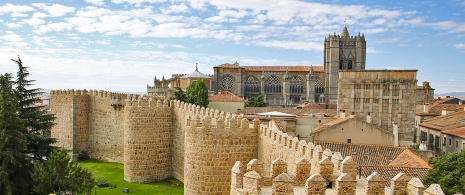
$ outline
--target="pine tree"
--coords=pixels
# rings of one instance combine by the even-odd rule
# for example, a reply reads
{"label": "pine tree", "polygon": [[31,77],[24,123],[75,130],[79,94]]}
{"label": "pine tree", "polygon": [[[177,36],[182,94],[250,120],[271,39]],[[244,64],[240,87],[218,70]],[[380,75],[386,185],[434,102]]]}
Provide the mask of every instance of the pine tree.
{"label": "pine tree", "polygon": [[46,136],[54,124],[53,121],[55,119],[54,115],[47,113],[43,106],[37,106],[36,104],[40,100],[39,96],[43,94],[40,88],[30,88],[33,84],[34,80],[27,80],[29,75],[28,68],[24,66],[19,56],[17,60],[11,59],[18,65],[18,69],[16,81],[16,98],[18,102],[18,109],[19,117],[27,122],[26,123],[27,131],[24,132],[27,139],[27,152],[32,155],[35,161],[43,161],[51,152],[53,148],[52,144],[57,141],[53,138]]}
{"label": "pine tree", "polygon": [[94,186],[94,180],[92,174],[85,169],[79,166],[74,162],[70,161],[70,156],[68,155],[66,150],[54,150],[50,155],[50,157],[47,162],[42,163],[38,162],[35,164],[33,177],[34,179],[34,192],[40,194],[44,194],[55,193],[60,194],[64,192],[69,192],[72,194],[91,194],[91,191]]}
{"label": "pine tree", "polygon": [[22,133],[26,131],[23,120],[17,115],[17,103],[14,90],[12,88],[11,74],[6,74],[4,75],[0,75],[0,193],[9,195],[12,194],[29,194],[29,187],[32,182],[31,173],[32,166],[31,165],[30,160],[25,153],[27,146],[25,135]]}

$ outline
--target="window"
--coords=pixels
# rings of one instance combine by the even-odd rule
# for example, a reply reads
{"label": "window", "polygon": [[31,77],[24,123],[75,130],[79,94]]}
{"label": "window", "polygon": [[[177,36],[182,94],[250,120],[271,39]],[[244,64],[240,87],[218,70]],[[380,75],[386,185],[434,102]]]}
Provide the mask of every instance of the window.
{"label": "window", "polygon": [[457,140],[456,142],[456,147],[457,149],[459,144]]}
{"label": "window", "polygon": [[245,93],[259,93],[260,91],[260,86],[259,79],[257,77],[250,75],[251,76],[247,76],[245,81],[244,83],[244,87]]}
{"label": "window", "polygon": [[268,77],[265,82],[265,93],[281,93],[282,91],[282,87],[280,81],[275,75],[272,75]]}
{"label": "window", "polygon": [[449,146],[451,146],[452,142],[452,141],[449,137]]}
{"label": "window", "polygon": [[348,65],[348,69],[351,70],[352,68],[352,60],[349,60]]}
{"label": "window", "polygon": [[290,88],[290,93],[302,93],[304,92],[304,88],[301,77],[296,75],[294,75],[291,77]]}
{"label": "window", "polygon": [[443,146],[446,146],[447,140],[446,136],[445,138],[444,136],[443,142]]}
{"label": "window", "polygon": [[347,139],[347,143],[351,143],[351,139]]}
{"label": "window", "polygon": [[341,60],[339,64],[339,69],[342,70],[343,68],[343,60]]}
{"label": "window", "polygon": [[232,76],[228,75],[224,76],[221,82],[221,85],[224,90],[231,90],[234,86],[234,78]]}

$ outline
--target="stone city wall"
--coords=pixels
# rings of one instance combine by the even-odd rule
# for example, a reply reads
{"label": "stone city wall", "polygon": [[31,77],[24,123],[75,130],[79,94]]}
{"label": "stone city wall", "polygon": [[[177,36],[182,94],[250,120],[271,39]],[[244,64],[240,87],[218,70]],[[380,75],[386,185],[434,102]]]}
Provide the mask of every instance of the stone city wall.
{"label": "stone city wall", "polygon": [[308,145],[304,140],[300,140],[296,137],[294,137],[275,128],[270,128],[264,125],[261,125],[259,131],[260,136],[258,140],[259,147],[258,148],[258,158],[263,162],[264,166],[264,174],[270,176],[270,166],[272,163],[272,161],[278,158],[288,163],[288,170],[291,174],[295,172],[296,168],[295,162],[296,162],[302,158],[310,162],[312,158],[313,144]]}
{"label": "stone city wall", "polygon": [[124,115],[125,122],[124,125],[124,177],[125,181],[146,183],[168,178],[172,176],[172,149],[171,151],[173,125],[172,120],[173,116],[171,107],[169,107],[167,100],[163,101],[144,97],[139,99],[126,100]]}
{"label": "stone city wall", "polygon": [[75,90],[61,90],[55,91],[55,90],[50,92],[51,96],[50,101],[50,106],[52,113],[56,115],[57,118],[55,120],[56,125],[52,128],[51,132],[51,136],[57,139],[56,146],[61,147],[67,150],[73,150],[73,138],[74,126],[72,125],[74,120],[74,105],[73,98],[74,100]]}
{"label": "stone city wall", "polygon": [[[177,104],[187,108],[184,115],[190,116],[186,120],[185,142],[184,183],[184,194],[226,194],[230,193],[230,178],[231,170],[230,168],[239,158],[244,160],[257,157],[257,145],[259,120],[254,121],[251,126],[248,120],[239,116],[233,115],[215,110],[206,109],[184,104]],[[190,118],[191,113],[197,113],[194,117]]]}

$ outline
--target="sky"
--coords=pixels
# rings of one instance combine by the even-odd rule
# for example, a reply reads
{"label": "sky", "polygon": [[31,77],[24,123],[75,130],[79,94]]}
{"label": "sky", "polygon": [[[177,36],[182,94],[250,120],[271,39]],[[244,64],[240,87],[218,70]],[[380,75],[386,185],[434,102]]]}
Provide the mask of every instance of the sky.
{"label": "sky", "polygon": [[330,34],[340,34],[345,24],[351,35],[364,34],[367,42],[366,69],[418,69],[417,78],[419,86],[424,81],[429,81],[436,94],[450,92],[465,92],[465,4],[465,0],[429,1],[425,0],[387,1],[330,0],[314,1],[269,0],[174,0],[170,1],[156,0],[3,0],[0,4],[0,73],[16,73],[17,67],[11,59],[21,58],[25,66],[29,66],[30,78],[36,80],[35,87],[47,89],[92,89],[131,92],[145,92],[147,85],[153,85],[154,76],[169,78],[174,74],[194,72],[196,62],[201,73],[213,74],[213,67],[221,64],[238,62],[242,66],[265,65],[306,65],[321,66],[323,62],[323,40]]}

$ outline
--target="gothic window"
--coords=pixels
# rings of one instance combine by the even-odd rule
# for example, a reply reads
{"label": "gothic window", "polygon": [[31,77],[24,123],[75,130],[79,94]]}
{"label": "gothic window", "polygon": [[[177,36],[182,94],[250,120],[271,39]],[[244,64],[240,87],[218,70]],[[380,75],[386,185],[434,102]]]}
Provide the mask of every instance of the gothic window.
{"label": "gothic window", "polygon": [[339,69],[342,70],[343,68],[343,60],[341,60],[339,64]]}
{"label": "gothic window", "polygon": [[268,77],[265,82],[265,93],[281,93],[282,91],[282,87],[280,81],[275,75],[272,75]]}
{"label": "gothic window", "polygon": [[232,76],[228,75],[227,75],[225,76],[224,76],[221,82],[221,85],[224,90],[229,90],[233,89],[234,85],[234,78]]}
{"label": "gothic window", "polygon": [[352,68],[352,60],[349,60],[348,63],[348,69],[351,70]]}
{"label": "gothic window", "polygon": [[304,88],[301,77],[296,75],[294,75],[291,77],[290,88],[290,93],[302,93],[304,92]]}
{"label": "gothic window", "polygon": [[245,85],[244,87],[245,93],[258,93],[260,92],[260,88],[259,79],[257,77],[250,75],[252,76],[247,76],[245,81],[244,84]]}

